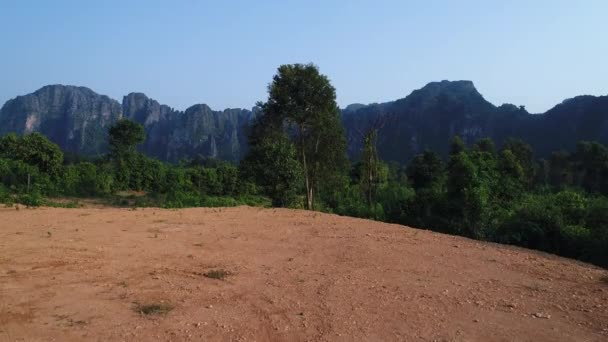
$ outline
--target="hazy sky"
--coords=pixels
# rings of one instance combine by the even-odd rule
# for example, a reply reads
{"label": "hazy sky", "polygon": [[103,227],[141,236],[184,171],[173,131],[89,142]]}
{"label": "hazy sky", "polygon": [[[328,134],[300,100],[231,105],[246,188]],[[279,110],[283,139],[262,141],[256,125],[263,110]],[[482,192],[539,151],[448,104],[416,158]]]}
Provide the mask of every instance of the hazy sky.
{"label": "hazy sky", "polygon": [[193,1],[127,1],[0,0],[0,104],[13,97],[31,92],[47,84],[83,85],[121,101],[123,95],[133,91],[143,92],[162,103],[181,109],[196,103],[208,103],[212,108],[241,107],[250,108],[256,101],[265,99],[267,86],[280,63],[313,62],[330,78],[337,90],[339,104],[381,102],[401,98],[431,81],[468,79],[474,81],[479,91],[492,103],[524,105],[532,112],[543,112],[566,98],[581,94],[608,95],[608,0],[454,1],[359,0],[253,1]]}

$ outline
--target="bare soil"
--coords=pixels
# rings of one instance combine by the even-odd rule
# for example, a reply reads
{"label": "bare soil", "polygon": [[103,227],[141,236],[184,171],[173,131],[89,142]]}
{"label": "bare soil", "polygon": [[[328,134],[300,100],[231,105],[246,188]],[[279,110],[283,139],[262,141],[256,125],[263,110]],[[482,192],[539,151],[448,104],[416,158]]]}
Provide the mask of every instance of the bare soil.
{"label": "bare soil", "polygon": [[87,208],[81,209],[0,209],[0,340],[5,341],[202,341],[360,341],[608,341],[608,272],[590,265],[534,251],[486,243],[389,224],[305,211],[241,207],[226,209],[188,209],[184,210]]}

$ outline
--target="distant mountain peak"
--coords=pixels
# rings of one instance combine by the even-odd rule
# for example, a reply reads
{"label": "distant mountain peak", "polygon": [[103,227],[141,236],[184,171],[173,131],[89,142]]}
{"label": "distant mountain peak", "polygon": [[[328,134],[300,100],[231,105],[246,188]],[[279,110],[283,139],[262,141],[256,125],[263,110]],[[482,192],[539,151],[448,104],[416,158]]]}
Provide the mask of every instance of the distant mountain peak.
{"label": "distant mountain peak", "polygon": [[481,95],[476,88],[473,82],[468,80],[461,80],[453,81],[444,80],[437,82],[431,82],[426,85],[418,90],[424,92],[428,92],[436,94],[444,92],[452,93],[469,94]]}
{"label": "distant mountain peak", "polygon": [[354,112],[366,106],[366,105],[359,103],[349,104],[345,109],[344,107],[343,111],[348,112]]}

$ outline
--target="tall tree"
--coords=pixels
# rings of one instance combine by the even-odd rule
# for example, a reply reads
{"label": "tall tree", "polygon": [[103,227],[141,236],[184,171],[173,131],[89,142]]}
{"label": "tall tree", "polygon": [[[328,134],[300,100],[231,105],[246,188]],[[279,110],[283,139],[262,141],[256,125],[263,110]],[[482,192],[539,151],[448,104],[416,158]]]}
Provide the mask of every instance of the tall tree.
{"label": "tall tree", "polygon": [[361,164],[362,168],[362,183],[363,189],[366,195],[366,200],[369,207],[371,208],[375,205],[374,201],[378,188],[379,183],[380,161],[378,157],[377,147],[378,129],[376,128],[371,128],[367,133],[364,139],[364,150],[362,156],[362,160]]}
{"label": "tall tree", "polygon": [[30,165],[34,165],[42,172],[52,176],[58,176],[62,165],[64,156],[59,146],[49,140],[45,136],[35,131],[34,133],[20,137],[14,134],[9,134],[0,139],[0,158],[4,158],[22,161]]}
{"label": "tall tree", "polygon": [[109,146],[111,154],[115,157],[118,157],[127,154],[136,152],[137,145],[142,143],[146,139],[145,131],[142,125],[128,119],[122,119],[109,128]]}
{"label": "tall tree", "polygon": [[576,183],[589,192],[594,193],[600,193],[603,189],[605,194],[608,193],[608,180],[605,179],[608,177],[608,149],[604,146],[596,142],[583,142],[578,142],[576,151],[573,156],[573,162],[576,173]]}
{"label": "tall tree", "polygon": [[[259,104],[263,114],[254,132],[264,135],[270,130],[283,130],[297,147],[302,167],[307,208],[312,211],[315,206],[315,195],[322,182],[332,180],[337,172],[345,171],[346,153],[346,144],[340,118],[340,112],[336,102],[336,95],[335,90],[326,76],[320,74],[318,68],[312,64],[281,65],[268,88],[269,95],[267,102]],[[260,138],[254,137],[253,142]]]}
{"label": "tall tree", "polygon": [[284,207],[292,205],[294,202],[298,191],[301,186],[301,179],[302,173],[300,163],[297,158],[295,147],[282,132],[271,137],[268,137],[260,141],[252,147],[246,157],[239,165],[240,177],[247,180],[253,181],[262,188],[262,192],[271,199],[274,206]]}
{"label": "tall tree", "polygon": [[482,138],[477,141],[473,147],[474,151],[481,152],[485,152],[493,154],[496,152],[495,149],[495,145],[492,139],[490,138]]}
{"label": "tall tree", "polygon": [[449,155],[452,156],[458,155],[460,153],[464,151],[466,151],[466,146],[464,142],[460,136],[456,135],[451,138],[450,142],[449,151]]}
{"label": "tall tree", "polygon": [[406,168],[407,176],[411,183],[413,188],[417,191],[424,188],[430,188],[443,182],[445,169],[444,164],[439,155],[431,151],[427,150],[415,157]]}
{"label": "tall tree", "polygon": [[137,152],[137,145],[142,143],[145,139],[145,131],[142,125],[127,119],[122,119],[109,128],[109,144],[110,156],[114,163],[117,183],[120,188],[141,189],[142,185],[138,176],[142,176],[141,164],[142,158]]}
{"label": "tall tree", "polygon": [[523,169],[526,180],[527,186],[531,185],[534,178],[534,155],[531,146],[519,139],[510,138],[506,140],[503,146],[502,150],[510,150],[516,158]]}

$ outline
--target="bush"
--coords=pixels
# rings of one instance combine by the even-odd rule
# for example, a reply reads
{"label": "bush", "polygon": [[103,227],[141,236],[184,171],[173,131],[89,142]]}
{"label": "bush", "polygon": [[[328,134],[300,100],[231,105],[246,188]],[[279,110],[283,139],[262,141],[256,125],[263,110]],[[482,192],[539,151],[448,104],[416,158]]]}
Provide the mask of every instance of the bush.
{"label": "bush", "polygon": [[31,207],[36,207],[41,206],[45,204],[45,200],[44,199],[39,192],[30,192],[32,193],[22,194],[18,195],[16,202]]}
{"label": "bush", "polygon": [[263,194],[272,200],[273,206],[286,207],[293,206],[297,201],[298,190],[302,187],[302,171],[301,166],[297,158],[295,147],[290,143],[288,138],[281,134],[272,139],[265,139],[259,144],[252,147],[248,155],[241,163],[239,167],[239,174],[241,179],[258,184]]}
{"label": "bush", "polygon": [[395,183],[392,183],[379,189],[377,196],[377,202],[382,204],[383,210],[383,215],[387,221],[396,223],[403,222],[407,213],[406,205],[410,200],[414,198],[415,194],[414,190],[410,187]]}
{"label": "bush", "polygon": [[559,254],[565,256],[573,258],[585,259],[589,259],[589,248],[591,244],[591,231],[585,227],[573,225],[561,227],[560,236],[561,237]]}
{"label": "bush", "polygon": [[591,233],[589,252],[589,260],[596,264],[608,267],[608,198],[595,198],[589,204],[586,219],[586,226],[590,229]]}
{"label": "bush", "polygon": [[515,209],[510,218],[497,229],[496,235],[498,242],[517,245],[529,248],[537,249],[549,252],[558,252],[560,243],[560,234],[561,230],[564,225],[562,214],[553,200],[552,196],[529,196]]}
{"label": "bush", "polygon": [[581,194],[577,192],[569,190],[565,190],[560,192],[554,196],[552,196],[555,204],[561,212],[565,223],[571,225],[575,225],[582,224],[584,221],[587,209],[587,199]]}
{"label": "bush", "polygon": [[3,184],[0,183],[0,203],[2,203],[8,205],[12,205],[14,202],[14,200],[10,193]]}

